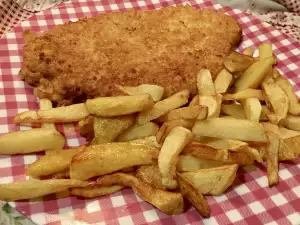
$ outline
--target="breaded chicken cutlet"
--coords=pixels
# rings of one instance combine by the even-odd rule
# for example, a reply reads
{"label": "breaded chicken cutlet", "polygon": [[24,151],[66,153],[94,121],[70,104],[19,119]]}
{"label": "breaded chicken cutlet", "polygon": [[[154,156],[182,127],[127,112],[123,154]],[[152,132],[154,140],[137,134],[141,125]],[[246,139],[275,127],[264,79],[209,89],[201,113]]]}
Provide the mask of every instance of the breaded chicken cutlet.
{"label": "breaded chicken cutlet", "polygon": [[203,68],[210,69],[214,77],[223,67],[223,60],[241,40],[241,28],[235,19],[220,12],[207,9],[198,10],[188,6],[179,6],[177,7],[169,7],[151,11],[132,11],[104,14],[91,18],[85,18],[75,22],[57,26],[50,30],[36,36],[24,35],[26,44],[24,48],[24,62],[19,76],[29,84],[35,87],[34,93],[41,98],[47,98],[61,105],[67,105],[98,96],[112,96],[121,94],[115,85],[135,86],[141,84],[156,84],[164,87],[166,97],[183,89],[189,89],[192,94],[196,94],[196,73]]}

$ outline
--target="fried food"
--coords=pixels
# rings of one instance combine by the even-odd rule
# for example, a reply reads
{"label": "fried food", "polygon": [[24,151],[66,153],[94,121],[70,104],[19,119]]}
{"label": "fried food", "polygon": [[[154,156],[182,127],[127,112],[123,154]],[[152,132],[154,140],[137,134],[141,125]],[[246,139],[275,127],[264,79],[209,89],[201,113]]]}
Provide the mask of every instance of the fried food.
{"label": "fried food", "polygon": [[121,190],[124,189],[124,186],[118,185],[114,185],[110,186],[88,187],[78,188],[74,188],[71,190],[71,194],[74,195],[89,198],[98,197],[111,194]]}
{"label": "fried food", "polygon": [[189,6],[178,6],[149,11],[132,11],[103,14],[93,18],[84,18],[76,22],[57,26],[52,29],[27,40],[24,49],[24,63],[20,73],[21,79],[35,87],[34,93],[41,98],[47,98],[62,105],[85,101],[86,98],[93,98],[97,96],[103,96],[121,95],[116,85],[129,86],[136,86],[142,84],[155,84],[165,88],[165,96],[169,96],[184,89],[189,89],[193,96],[197,93],[196,74],[203,68],[210,69],[214,78],[223,67],[224,58],[231,53],[232,49],[241,40],[241,28],[235,19],[220,12],[207,9],[198,10]]}
{"label": "fried food", "polygon": [[139,167],[136,172],[135,176],[141,180],[142,181],[149,184],[154,187],[159,189],[166,190],[167,188],[163,185],[162,181],[162,177],[158,166],[156,165],[146,165]]}

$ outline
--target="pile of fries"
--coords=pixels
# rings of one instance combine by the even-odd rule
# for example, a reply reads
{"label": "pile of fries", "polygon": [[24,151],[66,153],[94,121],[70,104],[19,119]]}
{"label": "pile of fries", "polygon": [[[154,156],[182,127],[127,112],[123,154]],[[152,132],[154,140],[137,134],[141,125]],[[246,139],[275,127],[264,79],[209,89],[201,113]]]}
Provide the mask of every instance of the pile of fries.
{"label": "pile of fries", "polygon": [[[168,215],[183,213],[187,201],[204,217],[210,217],[210,209],[204,195],[219,195],[225,192],[234,182],[238,168],[242,166],[266,162],[269,185],[278,184],[278,161],[295,159],[300,152],[300,105],[291,85],[274,67],[277,58],[273,55],[271,44],[261,44],[259,48],[259,57],[253,57],[253,49],[246,49],[242,55],[234,51],[224,62],[225,67],[213,81],[210,71],[203,69],[197,75],[198,94],[192,97],[187,89],[163,99],[164,89],[160,86],[145,84],[135,87],[117,86],[124,92],[124,96],[89,99],[84,103],[62,107],[52,108],[51,102],[46,99],[40,99],[40,110],[20,113],[14,118],[14,122],[20,124],[41,123],[41,128],[4,134],[0,138],[0,154],[24,154],[46,150],[46,154],[28,167],[25,173],[33,179],[21,182],[0,185],[0,199],[8,201],[33,198],[68,190],[70,194],[89,198],[111,194],[129,186],[141,198],[150,203]],[[56,129],[54,123],[78,122],[80,133],[88,139],[88,144],[75,148],[62,150],[66,140]]]}

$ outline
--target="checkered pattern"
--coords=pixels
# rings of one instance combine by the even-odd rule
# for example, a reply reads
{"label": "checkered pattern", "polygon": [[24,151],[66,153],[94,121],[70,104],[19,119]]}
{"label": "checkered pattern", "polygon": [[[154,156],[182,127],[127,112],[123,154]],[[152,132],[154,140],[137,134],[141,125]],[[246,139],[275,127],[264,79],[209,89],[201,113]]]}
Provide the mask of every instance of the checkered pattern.
{"label": "checkered pattern", "polygon": [[[261,164],[255,171],[252,166],[239,170],[238,177],[233,188],[229,189],[226,194],[216,197],[207,197],[212,210],[212,217],[208,219],[202,219],[193,208],[183,214],[174,216],[167,216],[139,198],[129,189],[110,195],[91,200],[74,197],[63,198],[63,194],[48,196],[39,201],[20,201],[10,203],[17,209],[38,224],[64,225],[87,224],[123,224],[128,225],[153,224],[208,224],[213,225],[218,224],[222,225],[231,224],[239,225],[246,224],[278,224],[282,225],[293,224],[300,224],[300,158],[292,162],[280,164],[280,183],[272,188],[267,187],[266,169]],[[83,16],[95,16],[101,13],[115,11],[123,11],[129,8],[144,9],[154,9],[177,4],[184,4],[179,0],[154,0],[136,1],[132,0],[120,1],[86,1],[78,0],[71,3],[65,3],[56,8],[39,13],[13,30],[0,40],[0,133],[17,130],[20,128],[12,123],[12,117],[21,111],[38,108],[37,99],[32,94],[32,88],[20,81],[17,76],[22,60],[22,48],[23,44],[22,33],[24,29],[29,28],[38,32],[47,30],[56,25],[64,23],[70,20],[74,21]],[[214,5],[209,1],[189,1],[195,8],[207,7],[226,10],[228,14],[234,16],[243,25],[243,41],[240,47],[240,51],[247,47],[256,47],[262,42],[273,42],[274,52],[278,58],[278,67],[292,83],[296,91],[300,90],[300,45],[270,26],[243,12],[218,5]],[[0,164],[1,184],[25,179],[24,171],[26,167],[36,159],[39,155],[28,155],[24,156],[0,156]],[[67,135],[69,147],[85,143],[73,127],[60,125],[59,129]]]}

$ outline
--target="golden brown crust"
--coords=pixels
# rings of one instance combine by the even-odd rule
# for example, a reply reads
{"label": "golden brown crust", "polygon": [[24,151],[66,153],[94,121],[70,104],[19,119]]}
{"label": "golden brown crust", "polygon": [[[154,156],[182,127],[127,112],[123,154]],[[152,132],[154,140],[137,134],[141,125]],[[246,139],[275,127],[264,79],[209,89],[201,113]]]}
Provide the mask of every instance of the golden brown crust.
{"label": "golden brown crust", "polygon": [[24,49],[24,64],[20,72],[20,77],[27,82],[35,87],[35,94],[43,98],[48,98],[60,104],[68,104],[97,96],[108,96],[120,94],[114,85],[138,85],[143,83],[156,84],[165,87],[166,96],[187,88],[194,94],[196,93],[196,72],[203,68],[209,68],[215,76],[223,66],[223,58],[231,52],[232,47],[238,43],[241,37],[241,29],[236,20],[222,13],[207,9],[197,10],[189,6],[182,6],[178,7],[169,7],[153,11],[131,11],[120,13],[103,14],[93,18],[82,19],[77,22],[57,26],[28,42]]}

